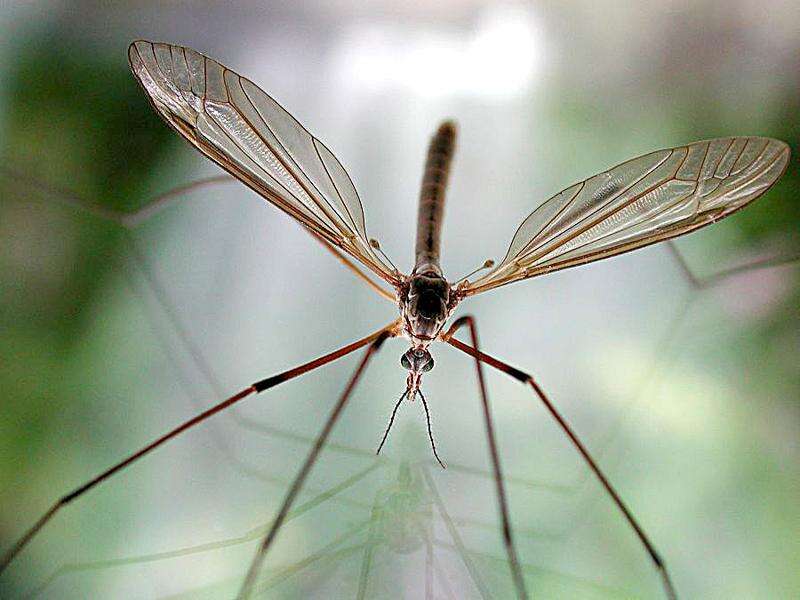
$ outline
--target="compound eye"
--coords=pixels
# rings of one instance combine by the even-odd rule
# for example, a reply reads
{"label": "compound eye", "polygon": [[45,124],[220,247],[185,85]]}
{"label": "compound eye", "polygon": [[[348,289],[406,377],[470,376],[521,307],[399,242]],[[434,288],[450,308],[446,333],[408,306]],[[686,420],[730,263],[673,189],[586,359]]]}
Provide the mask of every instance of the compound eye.
{"label": "compound eye", "polygon": [[423,366],[422,371],[427,372],[433,369],[434,365],[434,361],[432,357],[429,357],[429,359],[427,363]]}
{"label": "compound eye", "polygon": [[411,370],[412,366],[408,359],[407,355],[404,353],[401,357],[400,361],[402,366],[403,367],[408,370]]}

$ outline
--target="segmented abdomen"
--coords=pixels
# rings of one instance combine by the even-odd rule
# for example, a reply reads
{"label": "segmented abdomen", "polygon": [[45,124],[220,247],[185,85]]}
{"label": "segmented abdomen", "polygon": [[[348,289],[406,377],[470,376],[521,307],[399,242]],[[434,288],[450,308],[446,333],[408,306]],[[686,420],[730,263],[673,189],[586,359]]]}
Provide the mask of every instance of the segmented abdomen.
{"label": "segmented abdomen", "polygon": [[455,149],[456,131],[455,124],[450,120],[441,124],[429,145],[426,163],[423,175],[419,201],[415,272],[424,272],[432,269],[439,272],[440,242],[446,188],[451,160]]}

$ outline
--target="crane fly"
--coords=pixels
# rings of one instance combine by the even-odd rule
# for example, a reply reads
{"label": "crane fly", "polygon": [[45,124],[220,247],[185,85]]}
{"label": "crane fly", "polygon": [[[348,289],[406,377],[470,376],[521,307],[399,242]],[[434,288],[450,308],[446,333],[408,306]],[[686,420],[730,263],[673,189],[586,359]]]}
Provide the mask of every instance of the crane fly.
{"label": "crane fly", "polygon": [[[456,308],[469,297],[504,285],[620,254],[693,231],[732,214],[766,192],[785,172],[790,155],[788,144],[771,138],[743,136],[714,139],[656,151],[630,160],[560,191],[530,213],[516,230],[504,258],[497,265],[490,261],[460,280],[447,280],[440,264],[440,242],[448,177],[457,137],[455,123],[446,120],[438,129],[430,142],[420,190],[414,267],[407,275],[396,268],[375,239],[368,237],[362,202],[348,173],[330,150],[253,82],[190,48],[138,40],[129,47],[129,65],[155,110],[169,125],[207,157],[290,216],[374,290],[397,305],[399,317],[372,334],[318,358],[255,383],[169,431],[56,501],[0,560],[2,572],[39,531],[64,506],[172,438],[247,397],[267,390],[365,347],[367,348],[288,490],[276,517],[261,541],[242,584],[240,598],[248,597],[253,589],[263,561],[329,435],[371,359],[388,337],[403,337],[410,344],[399,360],[407,372],[404,392],[396,404],[377,452],[383,447],[400,403],[419,397],[425,409],[429,441],[438,462],[428,407],[422,391],[423,376],[435,367],[431,349],[435,342],[446,343],[474,358],[502,530],[503,541],[516,593],[521,599],[528,596],[514,542],[504,482],[483,371],[485,364],[529,386],[575,447],[635,533],[659,575],[666,597],[677,597],[664,559],[587,449],[532,376],[480,350],[475,318],[463,315],[447,327]],[[462,327],[469,332],[469,343],[454,336]]]}

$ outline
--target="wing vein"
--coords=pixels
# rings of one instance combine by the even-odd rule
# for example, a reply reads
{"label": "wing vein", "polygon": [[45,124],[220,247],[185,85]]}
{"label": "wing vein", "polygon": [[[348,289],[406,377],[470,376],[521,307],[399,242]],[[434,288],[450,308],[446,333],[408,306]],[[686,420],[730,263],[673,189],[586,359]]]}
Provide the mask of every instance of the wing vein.
{"label": "wing vein", "polygon": [[[578,228],[572,235],[564,239],[557,240],[555,244],[549,247],[545,247],[536,255],[531,256],[526,262],[530,264],[552,252],[588,230],[598,224],[611,217],[643,196],[658,187],[669,181],[669,178],[665,181],[661,181],[646,190],[642,193],[634,196],[627,202],[621,205],[607,214],[586,225],[581,230],[578,226],[584,223],[586,219],[596,215],[599,209],[594,211],[572,226],[565,230],[565,233],[575,228]],[[615,199],[624,191],[628,191],[634,186],[642,181],[648,175],[665,163],[674,151],[640,177],[618,193],[614,198]]]}
{"label": "wing vein", "polygon": [[[309,198],[325,215],[334,225],[338,230],[337,220],[342,221],[328,211],[336,212],[306,172],[302,169],[295,158],[282,142],[253,101],[245,88],[241,84],[242,79],[249,81],[234,73],[239,78],[241,87],[245,97],[266,128],[272,135],[285,154],[292,162],[296,168],[308,181],[317,193],[315,194],[297,177],[293,176],[291,167],[282,160],[279,154],[269,141],[261,135],[258,130],[240,110],[236,110],[254,131],[281,164],[303,190]],[[325,202],[327,209],[322,205],[321,199]],[[312,139],[314,138],[304,130]]]}
{"label": "wing vein", "polygon": [[784,172],[789,160],[789,147],[783,142],[767,138],[741,136],[708,140],[654,152],[628,161],[563,190],[542,204],[526,218],[517,230],[504,260],[497,268],[459,289],[462,296],[472,295],[513,282],[630,251],[695,230],[735,212],[768,190]]}

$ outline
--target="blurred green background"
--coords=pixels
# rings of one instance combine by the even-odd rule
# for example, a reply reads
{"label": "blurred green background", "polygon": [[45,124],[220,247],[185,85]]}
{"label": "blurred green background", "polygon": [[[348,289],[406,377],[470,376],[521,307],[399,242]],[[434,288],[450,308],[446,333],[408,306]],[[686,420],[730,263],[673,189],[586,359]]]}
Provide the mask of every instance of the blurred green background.
{"label": "blurred green background", "polygon": [[[0,4],[0,551],[7,549],[57,498],[183,420],[255,380],[332,350],[389,322],[397,311],[346,272],[289,219],[236,183],[197,187],[131,231],[103,217],[102,210],[134,211],[165,190],[221,173],[157,120],[127,68],[126,45],[138,37],[190,45],[251,77],[329,145],[350,172],[364,202],[369,230],[403,271],[411,267],[418,186],[428,137],[441,118],[454,117],[461,127],[443,240],[445,273],[454,280],[490,257],[499,259],[520,220],[546,198],[569,184],[638,154],[694,140],[733,134],[769,135],[800,149],[800,15],[792,2],[576,3],[384,2],[132,3],[61,2]],[[458,314],[476,314],[485,350],[533,373],[579,432],[665,557],[682,598],[796,598],[800,593],[800,406],[798,280],[800,170],[794,157],[784,177],[766,196],[736,216],[679,241],[676,248],[699,282],[694,284],[665,245],[509,287],[463,304]],[[427,585],[435,598],[514,597],[502,546],[472,364],[450,348],[435,348],[436,369],[424,380],[438,446],[449,470],[433,469],[419,403],[404,405],[381,461],[372,456],[405,378],[398,362],[404,343],[389,342],[352,400],[267,562],[258,593],[265,598],[425,597]],[[356,355],[256,398],[183,436],[65,508],[0,577],[2,598],[234,598],[255,548],[254,537],[271,518],[356,360]],[[526,388],[491,372],[488,377],[518,545],[530,591],[539,598],[660,598],[663,594],[646,553],[577,455]],[[733,268],[772,259],[781,264],[723,275]]]}

